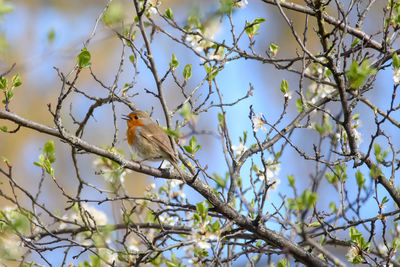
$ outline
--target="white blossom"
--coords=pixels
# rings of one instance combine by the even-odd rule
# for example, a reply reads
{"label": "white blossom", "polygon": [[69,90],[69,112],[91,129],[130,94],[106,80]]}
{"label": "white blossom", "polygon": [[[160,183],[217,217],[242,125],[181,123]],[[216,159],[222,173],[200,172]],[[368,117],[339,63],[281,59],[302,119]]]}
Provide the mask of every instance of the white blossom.
{"label": "white blossom", "polygon": [[357,146],[361,146],[359,145],[361,144],[363,140],[360,132],[355,128],[353,130],[355,140],[357,144]]}
{"label": "white blossom", "polygon": [[358,250],[355,246],[351,246],[347,253],[346,254],[346,258],[349,262],[353,262],[354,258],[355,259],[358,255],[359,257]]}
{"label": "white blossom", "polygon": [[171,179],[173,180],[169,180],[168,182],[170,186],[170,188],[171,190],[175,188],[176,187],[181,186],[183,183],[183,181],[175,179]]}
{"label": "white blossom", "polygon": [[388,254],[388,248],[382,243],[378,243],[377,245],[377,249],[379,253],[385,256],[389,255]]}
{"label": "white blossom", "polygon": [[253,116],[252,120],[254,127],[254,131],[262,130],[263,132],[267,132],[263,118],[263,114],[262,113],[256,114],[258,115]]}
{"label": "white blossom", "polygon": [[[194,243],[196,247],[207,250],[211,248],[211,242],[209,241],[213,241],[218,240],[219,236],[214,233],[208,232],[204,232],[199,229],[195,230],[193,230],[191,235],[190,238]],[[201,228],[205,228],[204,226]]]}
{"label": "white blossom", "polygon": [[178,218],[177,217],[169,216],[168,217],[163,215],[160,215],[158,218],[160,222],[160,223],[169,225],[173,226],[177,224],[178,220]]}
{"label": "white blossom", "polygon": [[139,250],[139,243],[136,238],[132,235],[130,235],[127,240],[126,245],[129,252],[138,252]]}
{"label": "white blossom", "polygon": [[284,95],[284,97],[290,100],[292,97],[293,92],[289,91],[291,92],[286,92]]}
{"label": "white blossom", "polygon": [[[318,83],[314,81],[310,84],[309,89],[309,90],[312,95],[311,100],[310,100],[313,104],[317,102],[317,100],[318,100],[327,96],[331,94],[334,90],[334,89],[332,86],[321,83]],[[328,82],[331,81],[327,78],[323,80]]]}
{"label": "white blossom", "polygon": [[157,0],[149,0],[147,1],[147,5],[146,7],[149,14],[152,15],[157,14],[157,8],[161,3],[161,1]]}
{"label": "white blossom", "polygon": [[211,248],[211,246],[207,241],[203,240],[199,240],[197,243],[197,245],[199,248],[207,250]]}
{"label": "white blossom", "polygon": [[116,187],[120,185],[120,183],[123,183],[126,175],[127,174],[131,172],[130,170],[119,167],[113,166],[108,159],[104,161],[103,159],[99,158],[98,158],[93,161],[93,165],[97,168],[100,169],[99,172],[106,182]]}
{"label": "white blossom", "polygon": [[395,84],[400,84],[400,69],[394,69],[393,72],[393,80]]}
{"label": "white blossom", "polygon": [[[191,45],[191,46],[195,48],[196,51],[201,51],[206,48],[208,47],[207,42],[199,35],[195,34],[190,34],[186,37],[186,41],[188,41]],[[201,31],[197,29],[192,32],[197,32],[200,34],[201,34]]]}
{"label": "white blossom", "polygon": [[240,142],[238,146],[234,145],[232,146],[232,150],[236,151],[235,152],[235,157],[240,157],[247,149],[247,147],[242,143],[244,142]]}
{"label": "white blossom", "polygon": [[[213,44],[212,40],[214,39],[215,35],[219,32],[221,24],[218,20],[213,20],[207,24],[207,27],[203,29],[191,29],[194,34],[190,34],[186,36],[186,41],[190,43],[192,47],[194,47],[196,51],[201,51],[210,48]],[[213,55],[218,56],[218,52],[217,55]],[[220,58],[216,58],[214,59],[218,59]]]}
{"label": "white blossom", "polygon": [[[8,257],[13,258],[18,258],[23,253],[23,249],[21,249],[25,246],[20,241],[20,240],[17,235],[13,234],[2,233],[2,235],[0,235],[0,255],[8,255]],[[8,262],[2,261],[8,259],[5,257],[0,257],[0,265],[3,266],[9,266],[7,265],[2,265],[3,263],[5,264]]]}
{"label": "white blossom", "polygon": [[281,182],[282,181],[278,178],[276,177],[272,179],[271,178],[271,183],[273,183],[271,187],[269,188],[272,190],[276,190],[278,186]]}
{"label": "white blossom", "polygon": [[211,60],[221,61],[222,60],[225,58],[225,48],[223,47],[218,47],[220,48],[215,51],[211,53],[209,53],[211,54],[207,57]]}
{"label": "white blossom", "polygon": [[118,253],[114,252],[111,250],[107,248],[99,248],[98,254],[99,253],[107,262],[113,263],[117,263],[118,261]]}
{"label": "white blossom", "polygon": [[106,214],[102,211],[96,208],[85,203],[84,204],[83,202],[82,207],[86,212],[90,214],[90,218],[89,220],[92,224],[93,220],[96,224],[97,225],[103,225],[107,224],[108,220],[108,218]]}
{"label": "white blossom", "polygon": [[239,0],[241,1],[237,1],[235,4],[235,6],[239,8],[244,8],[247,4],[248,6],[248,0]]}
{"label": "white blossom", "polygon": [[[319,99],[323,98],[331,94],[334,90],[335,89],[331,86],[320,82],[312,81],[308,88],[311,95],[310,96],[310,101],[312,104],[316,103]],[[306,74],[324,82],[331,82],[330,78],[326,75],[328,68],[321,66],[323,65],[318,64],[314,64],[307,68],[305,71]]]}
{"label": "white blossom", "polygon": [[280,172],[281,168],[281,164],[277,162],[275,164],[271,157],[269,157],[267,161],[268,166],[266,172],[264,169],[260,171],[258,178],[261,181],[265,179],[265,174],[268,182],[273,184],[271,187],[272,190],[276,189],[279,184],[280,184],[280,180],[278,176]]}
{"label": "white blossom", "polygon": [[175,191],[175,196],[178,197],[178,196],[182,198],[182,199],[186,198],[186,194],[182,191],[184,190],[180,190],[176,192]]}
{"label": "white blossom", "polygon": [[[96,208],[85,203],[82,204],[83,212],[85,217],[85,221],[90,223],[89,224],[93,227],[94,227],[94,222],[97,226],[102,225],[106,225],[108,221],[108,218],[106,214],[102,211]],[[73,221],[79,224],[83,224],[83,220],[79,211],[71,213],[69,213],[62,216],[62,220],[67,221]],[[67,226],[63,221],[59,226],[60,229],[65,229]]]}

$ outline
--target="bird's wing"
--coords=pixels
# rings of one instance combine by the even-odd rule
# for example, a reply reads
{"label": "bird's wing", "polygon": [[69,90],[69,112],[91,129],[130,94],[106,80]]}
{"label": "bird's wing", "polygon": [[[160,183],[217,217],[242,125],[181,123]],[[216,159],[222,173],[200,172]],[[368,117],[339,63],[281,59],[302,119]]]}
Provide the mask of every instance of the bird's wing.
{"label": "bird's wing", "polygon": [[157,125],[153,123],[149,124],[147,124],[141,127],[140,135],[147,140],[152,143],[159,146],[165,153],[169,155],[171,159],[175,162],[178,162],[173,149],[171,145],[170,139],[169,139],[167,134]]}

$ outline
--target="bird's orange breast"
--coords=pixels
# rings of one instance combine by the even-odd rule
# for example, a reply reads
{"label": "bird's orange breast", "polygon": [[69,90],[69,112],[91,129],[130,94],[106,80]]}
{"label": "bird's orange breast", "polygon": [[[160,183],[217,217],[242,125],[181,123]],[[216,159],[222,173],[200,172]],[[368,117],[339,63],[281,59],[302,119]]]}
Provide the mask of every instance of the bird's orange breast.
{"label": "bird's orange breast", "polygon": [[132,127],[128,127],[127,132],[127,138],[128,144],[132,146],[133,145],[135,141],[136,129],[137,126],[130,126]]}
{"label": "bird's orange breast", "polygon": [[144,125],[143,121],[139,119],[135,120],[131,120],[127,122],[127,127],[128,125],[127,132],[127,138],[128,144],[132,146],[135,142],[136,132],[136,128]]}

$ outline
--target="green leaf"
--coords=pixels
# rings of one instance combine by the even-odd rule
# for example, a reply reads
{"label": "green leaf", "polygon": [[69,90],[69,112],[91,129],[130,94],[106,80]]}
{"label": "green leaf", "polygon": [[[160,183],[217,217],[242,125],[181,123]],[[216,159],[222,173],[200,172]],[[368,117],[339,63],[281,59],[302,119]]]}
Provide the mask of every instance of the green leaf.
{"label": "green leaf", "polygon": [[162,257],[161,255],[163,254],[159,253],[161,254],[157,254],[159,255],[150,262],[154,265],[152,266],[160,266],[162,263]]}
{"label": "green leaf", "polygon": [[293,189],[295,185],[295,179],[294,175],[289,175],[287,176],[289,183],[289,184]]}
{"label": "green leaf", "polygon": [[288,267],[290,266],[289,263],[286,258],[284,258],[277,263],[277,267]]}
{"label": "green leaf", "polygon": [[45,153],[51,164],[52,163],[55,161],[55,147],[54,142],[55,141],[51,140],[47,142],[46,142],[42,151]]}
{"label": "green leaf", "polygon": [[190,78],[192,74],[191,69],[192,64],[191,66],[191,64],[187,64],[184,68],[183,72],[183,76],[185,80],[191,79]]}
{"label": "green leaf", "polygon": [[223,14],[229,14],[233,11],[233,7],[236,1],[232,0],[221,0],[219,1],[221,5],[220,12]]}
{"label": "green leaf", "polygon": [[223,124],[224,122],[224,117],[222,113],[218,113],[218,120],[220,124]]}
{"label": "green leaf", "polygon": [[195,137],[196,136],[192,136],[190,140],[189,141],[189,145],[185,146],[184,147],[185,150],[189,153],[193,155],[202,147],[199,145],[197,145],[197,141]]}
{"label": "green leaf", "polygon": [[169,65],[172,70],[176,69],[179,65],[179,63],[177,59],[175,54],[172,54],[171,63],[170,61]]}
{"label": "green leaf", "polygon": [[378,143],[375,143],[374,146],[374,154],[378,163],[383,163],[388,155],[389,154],[389,150],[386,150],[382,151],[382,149]]}
{"label": "green leaf", "polygon": [[11,4],[7,2],[1,1],[0,4],[0,16],[1,16],[8,13],[12,12],[14,9],[12,4],[11,6]]}
{"label": "green leaf", "polygon": [[270,53],[274,56],[277,54],[280,47],[277,45],[273,43],[271,43],[269,47]]}
{"label": "green leaf", "polygon": [[135,57],[133,54],[129,56],[129,59],[132,64],[135,64]]}
{"label": "green leaf", "polygon": [[289,86],[287,81],[285,79],[283,80],[282,81],[280,87],[281,92],[285,94],[287,93],[288,87]]}
{"label": "green leaf", "polygon": [[309,227],[317,227],[321,226],[321,224],[318,220],[316,221],[315,221],[307,225]]}
{"label": "green leaf", "polygon": [[215,71],[219,68],[215,66],[215,67],[210,66],[209,64],[205,64],[204,66],[206,70],[207,75],[208,73],[207,81],[211,81],[214,80],[218,73],[218,71]]}
{"label": "green leaf", "polygon": [[400,248],[400,240],[399,238],[395,238],[392,242],[392,246],[395,250],[399,250]]}
{"label": "green leaf", "polygon": [[41,167],[43,166],[38,162],[37,162],[32,163],[36,166]]}
{"label": "green leaf", "polygon": [[166,261],[165,263],[167,267],[178,267],[178,264],[174,263],[170,261]]}
{"label": "green leaf", "polygon": [[211,229],[213,233],[214,233],[220,230],[220,226],[221,228],[219,221],[217,220],[211,225]]}
{"label": "green leaf", "polygon": [[173,20],[174,16],[172,11],[171,8],[167,8],[165,11],[165,14],[168,19]]}
{"label": "green leaf", "polygon": [[378,156],[381,152],[381,148],[379,144],[377,143],[375,143],[374,146],[374,153],[377,158]]}
{"label": "green leaf", "polygon": [[13,76],[12,79],[12,83],[14,87],[17,87],[21,85],[22,83],[20,80],[20,76],[21,75],[17,74]]}
{"label": "green leaf", "polygon": [[357,228],[351,227],[349,231],[349,235],[351,240],[355,241],[356,240],[361,236],[363,235],[356,229]]}
{"label": "green leaf", "polygon": [[359,188],[362,188],[364,185],[366,180],[364,176],[361,172],[362,171],[358,170],[357,171],[355,175],[357,183]]}
{"label": "green leaf", "polygon": [[197,143],[197,138],[196,140],[195,136],[192,136],[189,142],[189,144],[191,147],[195,147]]}
{"label": "green leaf", "polygon": [[53,177],[54,177],[54,169],[51,165],[50,161],[47,159],[46,159],[43,166],[48,174]]}
{"label": "green leaf", "polygon": [[295,199],[287,199],[287,205],[289,209],[293,210],[302,211],[312,208],[312,207],[316,202],[319,196],[315,193],[311,193],[307,188],[302,194],[302,195]]}
{"label": "green leaf", "polygon": [[6,91],[6,96],[9,102],[12,98],[13,98],[14,94],[13,90],[10,89]]}
{"label": "green leaf", "polygon": [[1,77],[0,80],[0,89],[4,90],[5,89],[8,87],[8,81],[5,77]]}
{"label": "green leaf", "polygon": [[360,39],[359,38],[355,38],[352,44],[351,43],[351,48],[353,48],[359,43]]}
{"label": "green leaf", "polygon": [[199,214],[202,218],[206,218],[204,217],[207,216],[208,212],[208,208],[206,204],[206,201],[203,201],[196,204],[196,209]]}
{"label": "green leaf", "polygon": [[335,213],[337,212],[337,208],[335,203],[334,202],[330,202],[329,205],[330,210]]}
{"label": "green leaf", "polygon": [[400,59],[397,54],[398,53],[394,53],[392,58],[392,62],[393,66],[395,69],[399,69],[400,67]]}
{"label": "green leaf", "polygon": [[51,140],[45,144],[43,149],[40,149],[43,153],[38,156],[39,160],[38,162],[34,162],[34,165],[44,168],[47,173],[53,177],[54,177],[54,169],[51,165],[55,160],[55,153],[54,142]]}
{"label": "green leaf", "polygon": [[193,150],[190,146],[186,145],[187,146],[184,146],[185,151],[190,154],[193,154]]}
{"label": "green leaf", "polygon": [[56,33],[54,29],[55,28],[51,28],[49,32],[47,34],[47,40],[49,44],[52,44],[53,43],[55,39]]}
{"label": "green leaf", "polygon": [[301,99],[300,98],[296,100],[296,106],[299,113],[301,113],[303,109],[303,105]]}
{"label": "green leaf", "polygon": [[123,22],[125,9],[124,8],[123,4],[118,2],[113,1],[108,8],[104,15],[102,19],[104,24],[107,26],[111,26],[113,24],[118,24]]}
{"label": "green leaf", "polygon": [[90,66],[91,64],[90,62],[91,56],[90,52],[85,48],[83,48],[81,52],[77,57],[78,63],[79,68],[86,68]]}
{"label": "green leaf", "polygon": [[335,172],[338,177],[337,178],[343,181],[346,181],[347,180],[347,176],[346,172],[347,170],[347,166],[344,164],[339,164],[334,167],[335,168]]}
{"label": "green leaf", "polygon": [[368,245],[365,241],[364,237],[363,237],[361,232],[358,231],[355,227],[351,227],[349,231],[349,233],[350,239],[362,249],[366,249],[368,246]]}
{"label": "green leaf", "polygon": [[383,177],[384,177],[383,173],[380,167],[379,167],[374,164],[373,164],[370,169],[370,177],[373,179],[377,179],[382,176]]}
{"label": "green leaf", "polygon": [[2,126],[1,125],[0,130],[4,132],[8,132],[8,127],[6,126]]}
{"label": "green leaf", "polygon": [[197,145],[197,141],[194,135],[193,135],[189,141],[189,145],[185,146],[184,147],[185,150],[189,153],[193,155],[200,149],[201,149],[201,146],[199,145]]}
{"label": "green leaf", "polygon": [[196,28],[194,29],[198,29],[202,28],[202,25],[198,16],[196,15],[192,15],[187,18],[187,20],[189,29]]}
{"label": "green leaf", "polygon": [[193,218],[197,223],[201,222],[201,218],[199,214],[195,213],[193,214]]}
{"label": "green leaf", "polygon": [[252,38],[255,37],[253,36],[258,34],[258,31],[261,23],[265,21],[265,19],[263,18],[257,18],[252,22],[250,23],[248,22],[247,21],[245,30],[250,39]]}
{"label": "green leaf", "polygon": [[179,114],[186,120],[189,120],[194,117],[194,115],[191,110],[190,104],[189,103],[185,103],[182,107],[180,111],[179,110]]}
{"label": "green leaf", "polygon": [[90,267],[100,267],[101,265],[101,260],[99,256],[91,254],[89,254],[90,263]]}
{"label": "green leaf", "polygon": [[316,124],[315,122],[314,127],[318,132],[320,135],[324,135],[325,133],[325,128],[317,123]]}
{"label": "green leaf", "polygon": [[306,204],[307,204],[307,208],[309,209],[315,204],[318,199],[318,195],[315,193],[311,193],[308,197]]}
{"label": "green leaf", "polygon": [[251,23],[255,24],[259,24],[266,21],[264,18],[257,18]]}
{"label": "green leaf", "polygon": [[376,74],[377,72],[375,69],[370,67],[370,64],[368,60],[364,60],[360,65],[355,61],[353,61],[350,67],[349,71],[345,72],[349,80],[351,88],[356,89],[360,87],[366,78],[370,75]]}
{"label": "green leaf", "polygon": [[226,184],[227,181],[222,178],[221,176],[216,173],[213,174],[214,179],[217,184],[217,186],[221,188],[225,188]]}

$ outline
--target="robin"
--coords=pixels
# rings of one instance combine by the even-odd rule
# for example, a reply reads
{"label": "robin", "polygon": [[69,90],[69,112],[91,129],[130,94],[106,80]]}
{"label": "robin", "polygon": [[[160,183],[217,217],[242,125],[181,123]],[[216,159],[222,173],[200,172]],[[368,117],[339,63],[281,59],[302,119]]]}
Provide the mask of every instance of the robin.
{"label": "robin", "polygon": [[161,160],[168,160],[180,174],[183,180],[183,176],[178,166],[179,162],[177,158],[167,135],[162,128],[152,121],[152,120],[144,111],[136,110],[128,115],[124,115],[123,119],[127,121],[127,139],[128,143],[134,150],[138,156],[144,160],[158,161]]}

